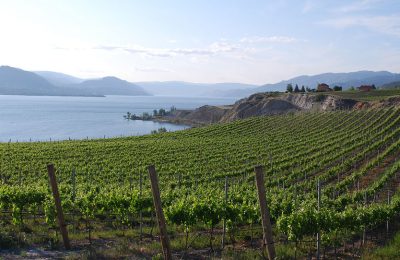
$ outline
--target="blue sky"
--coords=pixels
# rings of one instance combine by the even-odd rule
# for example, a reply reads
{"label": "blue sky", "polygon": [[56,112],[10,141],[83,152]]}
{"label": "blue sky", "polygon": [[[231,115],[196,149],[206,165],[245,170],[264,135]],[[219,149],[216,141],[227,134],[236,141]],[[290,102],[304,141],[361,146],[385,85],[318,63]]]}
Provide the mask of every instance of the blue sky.
{"label": "blue sky", "polygon": [[52,70],[87,78],[113,75],[132,81],[156,81],[177,80],[197,82],[238,82],[259,84],[272,83],[303,74],[315,74],[327,72],[345,72],[361,70],[387,70],[400,73],[400,0],[362,0],[358,1],[324,0],[282,0],[270,1],[238,0],[148,0],[144,1],[126,0],[111,1],[101,0],[41,0],[22,1],[16,0],[0,0],[0,64],[14,66],[29,70]]}

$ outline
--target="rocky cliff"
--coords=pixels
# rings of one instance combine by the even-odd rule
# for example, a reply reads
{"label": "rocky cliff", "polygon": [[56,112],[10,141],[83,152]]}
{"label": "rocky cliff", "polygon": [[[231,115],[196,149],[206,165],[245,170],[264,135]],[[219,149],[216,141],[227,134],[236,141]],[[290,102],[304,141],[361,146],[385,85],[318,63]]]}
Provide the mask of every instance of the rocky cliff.
{"label": "rocky cliff", "polygon": [[175,123],[191,125],[196,126],[210,124],[219,122],[226,113],[232,109],[232,106],[210,106],[206,105],[198,108],[194,110],[175,110],[169,115],[161,119],[161,121],[165,121]]}
{"label": "rocky cliff", "polygon": [[327,111],[343,109],[356,109],[371,108],[389,106],[400,106],[400,97],[395,97],[379,101],[369,102],[363,102],[350,99],[342,98],[338,96],[326,94],[295,94],[273,93],[258,93],[238,101],[234,104],[229,106],[205,106],[192,110],[177,110],[171,115],[165,118],[165,121],[194,125],[202,125],[219,122],[228,122],[240,119],[256,116],[281,114],[300,111]]}

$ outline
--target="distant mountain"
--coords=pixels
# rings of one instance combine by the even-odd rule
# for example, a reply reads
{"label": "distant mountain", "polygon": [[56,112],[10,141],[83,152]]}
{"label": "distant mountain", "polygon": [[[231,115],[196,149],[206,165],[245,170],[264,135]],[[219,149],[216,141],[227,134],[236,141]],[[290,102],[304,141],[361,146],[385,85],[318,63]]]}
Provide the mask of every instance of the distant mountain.
{"label": "distant mountain", "polygon": [[86,93],[90,93],[93,95],[127,95],[131,96],[146,95],[151,95],[140,87],[132,83],[120,79],[116,77],[106,77],[98,79],[92,79],[86,80],[62,73],[49,71],[36,71],[35,73],[41,76],[46,79],[55,86],[68,88],[69,90],[81,92],[79,91],[83,91]]}
{"label": "distant mountain", "polygon": [[126,81],[113,77],[107,77],[100,79],[88,80],[84,80],[68,75],[62,73],[46,71],[34,72],[24,71],[24,70],[7,66],[0,66],[0,95],[28,95],[51,96],[93,96],[116,95],[150,95],[140,87]]}
{"label": "distant mountain", "polygon": [[288,83],[294,84],[292,85],[298,84],[300,88],[302,85],[307,86],[311,88],[316,88],[318,83],[325,83],[332,86],[337,85],[342,86],[344,89],[349,88],[352,86],[357,87],[361,85],[367,84],[369,85],[374,84],[378,87],[382,86],[382,85],[396,80],[400,80],[400,74],[393,73],[385,71],[373,72],[375,71],[357,71],[359,72],[339,73],[327,73],[310,76],[305,75],[282,81],[278,83],[272,84],[267,84],[255,89],[255,92],[272,91],[285,91]]}
{"label": "distant mountain", "polygon": [[69,75],[63,73],[48,71],[35,71],[33,72],[44,78],[52,84],[56,86],[63,86],[75,84],[78,84],[84,81],[84,79],[82,79]]}
{"label": "distant mountain", "polygon": [[392,82],[385,84],[380,87],[383,89],[389,89],[400,88],[400,81],[396,81]]}
{"label": "distant mountain", "polygon": [[140,96],[138,95],[146,96],[151,95],[142,88],[142,87],[121,79],[114,77],[103,77],[105,78],[98,79],[86,80],[78,84],[72,85],[76,89],[81,89],[87,91],[96,95],[119,95]]}
{"label": "distant mountain", "polygon": [[57,94],[57,89],[56,91],[53,85],[43,78],[32,72],[26,71],[19,69],[7,66],[0,66],[0,94],[5,95],[53,95]]}
{"label": "distant mountain", "polygon": [[344,73],[327,73],[310,76],[305,75],[286,80],[273,84],[267,84],[260,86],[248,84],[234,83],[194,83],[177,81],[155,82],[139,82],[133,83],[114,77],[108,77],[86,80],[58,72],[44,71],[31,72],[6,66],[0,66],[0,95],[44,95],[93,96],[116,95],[132,95],[130,96],[145,95],[183,96],[192,97],[229,97],[242,98],[258,92],[281,91],[285,91],[287,84],[316,88],[318,83],[326,83],[332,86],[337,85],[341,86],[345,89],[352,86],[356,87],[366,84],[373,84],[377,87],[392,87],[389,83],[400,82],[400,74],[383,71],[376,72],[372,71],[363,71]]}
{"label": "distant mountain", "polygon": [[257,85],[246,84],[236,83],[195,83],[176,81],[168,81],[164,82],[135,82],[135,84],[140,86],[151,94],[163,96],[194,96],[211,97],[215,96],[222,97],[242,97],[240,96],[236,96],[234,91],[231,94],[230,90],[234,90],[239,89],[240,90],[253,89],[257,87]]}

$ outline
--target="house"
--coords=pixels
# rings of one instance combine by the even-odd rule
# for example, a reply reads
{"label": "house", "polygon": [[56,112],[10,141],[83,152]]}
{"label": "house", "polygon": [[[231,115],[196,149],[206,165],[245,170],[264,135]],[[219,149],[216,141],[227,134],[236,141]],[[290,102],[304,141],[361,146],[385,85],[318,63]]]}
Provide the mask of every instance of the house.
{"label": "house", "polygon": [[317,92],[329,92],[333,90],[329,87],[330,86],[324,83],[320,83],[322,84],[318,84],[317,88]]}
{"label": "house", "polygon": [[358,88],[359,91],[368,92],[373,90],[376,89],[374,85],[362,85],[359,87]]}

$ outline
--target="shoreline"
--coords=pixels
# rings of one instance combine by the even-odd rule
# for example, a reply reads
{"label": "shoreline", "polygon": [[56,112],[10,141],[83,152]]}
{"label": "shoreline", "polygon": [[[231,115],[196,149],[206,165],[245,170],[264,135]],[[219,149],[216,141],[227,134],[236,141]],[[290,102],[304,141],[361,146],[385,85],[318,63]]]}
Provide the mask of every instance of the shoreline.
{"label": "shoreline", "polygon": [[188,120],[177,118],[170,119],[166,118],[157,118],[152,120],[150,121],[152,121],[160,123],[168,123],[178,125],[189,126],[187,127],[193,128],[205,126],[210,125],[206,123],[196,122],[189,120]]}

